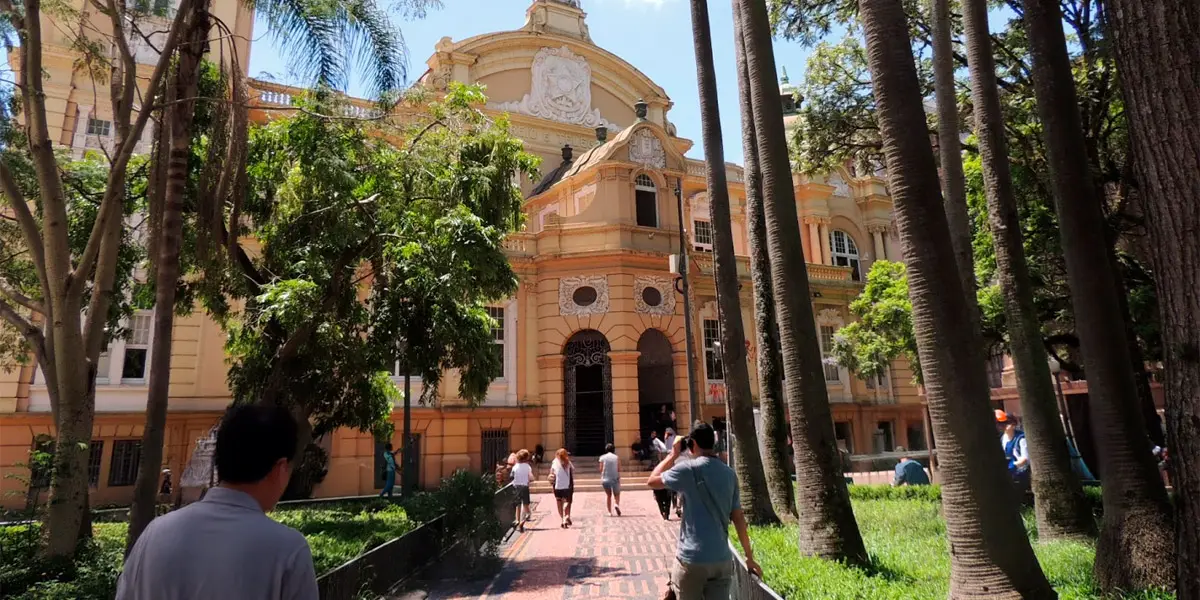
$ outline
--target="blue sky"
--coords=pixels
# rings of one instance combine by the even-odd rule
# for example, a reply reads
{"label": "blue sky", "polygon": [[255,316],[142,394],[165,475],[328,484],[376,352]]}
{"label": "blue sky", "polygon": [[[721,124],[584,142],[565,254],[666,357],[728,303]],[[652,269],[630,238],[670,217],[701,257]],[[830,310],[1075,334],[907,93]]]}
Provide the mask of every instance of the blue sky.
{"label": "blue sky", "polygon": [[[629,62],[665,89],[674,104],[669,117],[677,126],[679,135],[697,142],[688,155],[702,159],[700,122],[689,5],[688,0],[582,0],[591,36],[595,43]],[[444,0],[444,7],[417,21],[397,21],[403,32],[409,52],[409,80],[420,76],[437,40],[446,35],[457,41],[477,34],[516,29],[522,26],[529,0]],[[742,156],[730,0],[710,1],[710,12],[726,160],[741,163]],[[291,76],[274,40],[260,20],[255,29],[256,38],[251,51],[250,74],[256,78],[268,72],[277,82],[304,83]],[[776,64],[786,68],[794,84],[803,73],[809,52],[798,44],[777,40],[775,46]],[[358,86],[352,85],[350,92],[355,93]]]}

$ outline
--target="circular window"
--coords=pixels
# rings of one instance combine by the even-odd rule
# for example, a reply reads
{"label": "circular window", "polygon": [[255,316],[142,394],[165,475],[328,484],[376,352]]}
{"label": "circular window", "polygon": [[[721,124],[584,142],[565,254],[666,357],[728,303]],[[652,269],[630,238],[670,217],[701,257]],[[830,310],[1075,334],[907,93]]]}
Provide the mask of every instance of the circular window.
{"label": "circular window", "polygon": [[598,295],[597,291],[594,287],[588,286],[582,286],[574,291],[572,298],[576,305],[583,307],[589,306],[596,302]]}
{"label": "circular window", "polygon": [[645,287],[642,292],[642,299],[647,306],[654,307],[661,305],[663,299],[662,294],[656,287]]}

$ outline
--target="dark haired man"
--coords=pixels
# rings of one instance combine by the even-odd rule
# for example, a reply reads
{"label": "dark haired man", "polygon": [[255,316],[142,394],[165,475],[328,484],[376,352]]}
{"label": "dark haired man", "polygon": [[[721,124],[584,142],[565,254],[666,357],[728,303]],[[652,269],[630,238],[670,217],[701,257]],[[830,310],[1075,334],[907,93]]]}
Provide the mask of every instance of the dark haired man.
{"label": "dark haired man", "polygon": [[266,516],[283,494],[291,474],[290,461],[297,447],[297,423],[286,409],[241,404],[228,409],[218,430],[214,461],[221,482],[202,501],[154,520],[141,536],[128,557],[118,584],[117,600],[195,600],[217,598],[250,598],[266,600],[318,600],[318,593],[310,550],[304,536]]}
{"label": "dark haired man", "polygon": [[[761,577],[761,569],[755,561],[747,530],[747,524],[740,503],[737,481],[733,471],[715,456],[714,449],[716,438],[714,429],[706,423],[696,422],[689,438],[677,437],[666,459],[656,466],[646,484],[654,490],[669,489],[682,495],[684,499],[676,563],[671,573],[671,580],[679,600],[729,600],[733,574],[732,558],[727,538],[728,524],[732,521],[743,549],[748,570]],[[675,462],[683,451],[685,439],[691,439],[693,459],[677,466]]]}

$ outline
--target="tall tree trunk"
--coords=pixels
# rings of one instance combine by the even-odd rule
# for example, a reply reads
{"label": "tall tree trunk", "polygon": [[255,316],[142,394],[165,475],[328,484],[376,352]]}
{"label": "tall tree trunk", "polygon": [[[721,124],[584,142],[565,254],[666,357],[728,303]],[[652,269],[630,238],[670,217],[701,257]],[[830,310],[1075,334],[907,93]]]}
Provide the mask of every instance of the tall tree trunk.
{"label": "tall tree trunk", "polygon": [[700,103],[703,145],[707,166],[707,183],[713,238],[718,306],[723,317],[721,323],[721,356],[724,372],[730,430],[737,445],[734,456],[742,506],[750,523],[762,525],[779,524],[779,518],[772,506],[756,436],[746,351],[746,345],[740,300],[740,286],[733,243],[729,197],[725,166],[707,0],[691,0],[691,15]]}
{"label": "tall tree trunk", "polygon": [[884,151],[899,233],[907,262],[913,320],[931,420],[938,443],[942,480],[943,509],[951,549],[950,598],[1055,598],[1055,594],[1044,575],[1026,537],[1013,489],[1005,470],[989,408],[989,389],[982,359],[980,335],[973,329],[940,194],[936,163],[926,137],[912,134],[925,128],[925,119],[902,0],[860,0],[859,4]]}
{"label": "tall tree trunk", "polygon": [[[1032,68],[1037,103],[1044,130],[1073,307],[1089,386],[1089,404],[1095,436],[1105,442],[1097,446],[1103,473],[1103,517],[1095,565],[1096,581],[1106,591],[1154,586],[1174,586],[1171,508],[1148,445],[1144,419],[1135,401],[1136,389],[1112,265],[1109,260],[1098,189],[1089,170],[1084,138],[1059,5],[1055,0],[1026,0],[1025,20],[1031,46]],[[1173,126],[1185,131],[1192,120],[1155,104],[1163,91],[1173,89],[1166,80],[1142,79],[1147,72],[1167,67],[1144,59],[1120,65],[1123,78],[1133,77],[1154,87],[1127,104],[1131,114],[1173,120]],[[1194,279],[1190,288],[1179,290],[1181,305],[1161,296],[1166,337],[1181,334],[1197,313],[1184,310],[1196,306]],[[1182,214],[1170,216],[1164,225],[1183,238],[1170,238],[1173,253],[1195,238]],[[1158,141],[1136,148],[1144,167],[1156,160],[1198,160],[1190,149],[1170,159],[1158,154]],[[1152,60],[1173,64],[1195,50],[1193,41],[1179,38],[1180,46]],[[1137,36],[1150,48],[1168,31],[1155,33],[1150,21],[1134,19]],[[1116,19],[1127,24],[1132,12],[1144,14],[1141,2],[1115,4]],[[1181,189],[1151,190],[1147,198],[1176,198]],[[1182,13],[1171,16],[1167,30],[1186,21]],[[1132,129],[1138,136],[1146,133],[1135,118]],[[1179,134],[1168,127],[1154,132],[1173,137]],[[1183,397],[1200,389],[1193,387],[1180,392]],[[1185,255],[1172,254],[1171,262]]]}
{"label": "tall tree trunk", "polygon": [[771,275],[784,364],[786,392],[796,464],[799,547],[802,553],[861,564],[869,561],[852,509],[836,444],[804,256],[778,90],[770,24],[765,3],[760,0],[737,0],[744,42],[762,184]]}
{"label": "tall tree trunk", "polygon": [[1200,125],[1195,118],[1200,111],[1200,48],[1195,39],[1195,31],[1200,28],[1200,7],[1192,0],[1112,0],[1109,4],[1118,65],[1131,126],[1148,232],[1154,249],[1152,255],[1163,334],[1167,439],[1170,450],[1170,476],[1177,493],[1176,520],[1178,598],[1200,599],[1200,293],[1200,177]]}
{"label": "tall tree trunk", "polygon": [[967,206],[965,177],[961,158],[960,127],[954,76],[955,68],[952,41],[952,24],[950,14],[950,0],[931,0],[930,17],[932,32],[933,64],[938,123],[938,142],[943,200],[957,267],[974,326],[979,326],[979,309],[976,294],[976,280],[974,271],[972,230]]}
{"label": "tall tree trunk", "polygon": [[754,299],[760,410],[763,429],[759,433],[762,447],[769,494],[776,513],[782,517],[796,518],[795,489],[788,465],[789,458],[787,448],[788,425],[784,402],[782,372],[778,330],[767,246],[766,226],[751,95],[745,56],[745,46],[739,12],[734,10],[734,48],[737,66],[743,144],[747,218],[749,222],[749,241]]}
{"label": "tall tree trunk", "polygon": [[126,549],[127,554],[156,515],[159,472],[162,462],[169,396],[170,368],[177,285],[180,275],[180,255],[183,225],[183,202],[186,189],[191,151],[192,126],[199,85],[201,63],[205,54],[210,23],[206,2],[197,2],[187,24],[188,32],[181,42],[172,82],[174,103],[163,111],[163,124],[170,128],[166,191],[162,204],[159,238],[153,245],[159,254],[155,260],[155,302],[153,328],[154,350],[150,358],[146,417],[138,475],[135,484]]}
{"label": "tall tree trunk", "polygon": [[1042,538],[1089,536],[1095,533],[1095,524],[1078,479],[1073,470],[1041,334],[1040,322],[1034,305],[1033,290],[1024,252],[1021,229],[1011,177],[1004,125],[996,79],[986,0],[964,0],[963,7],[977,138],[982,161],[983,178],[1000,286],[1003,298],[1022,414],[1028,442],[1032,483],[1039,534]]}

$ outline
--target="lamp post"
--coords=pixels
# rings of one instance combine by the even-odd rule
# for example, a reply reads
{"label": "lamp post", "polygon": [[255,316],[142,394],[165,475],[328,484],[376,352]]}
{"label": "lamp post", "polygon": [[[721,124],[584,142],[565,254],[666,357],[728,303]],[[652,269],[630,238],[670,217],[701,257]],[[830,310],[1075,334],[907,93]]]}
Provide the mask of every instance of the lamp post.
{"label": "lamp post", "polygon": [[675,194],[677,202],[680,243],[679,241],[680,253],[678,263],[678,272],[679,278],[676,282],[681,284],[681,288],[677,289],[683,296],[686,345],[686,359],[688,378],[688,386],[689,410],[693,423],[700,415],[700,407],[696,377],[693,326],[693,314],[690,297],[690,293],[687,239],[683,207],[681,186],[682,178],[676,179]]}

